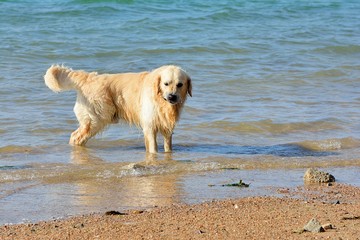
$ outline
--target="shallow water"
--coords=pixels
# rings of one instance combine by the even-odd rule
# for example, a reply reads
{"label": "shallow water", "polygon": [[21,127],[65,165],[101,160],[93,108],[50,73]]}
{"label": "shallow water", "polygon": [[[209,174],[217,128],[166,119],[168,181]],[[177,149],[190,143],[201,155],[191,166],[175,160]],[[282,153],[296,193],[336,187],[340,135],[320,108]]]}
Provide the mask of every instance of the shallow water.
{"label": "shallow water", "polygon": [[[325,1],[307,2],[278,1],[260,2],[238,1],[219,1],[210,4],[205,1],[180,1],[171,3],[163,1],[104,1],[62,0],[55,3],[51,1],[0,1],[0,195],[0,224],[28,220],[34,221],[108,209],[169,204],[173,202],[194,202],[208,199],[237,196],[238,192],[231,189],[203,188],[203,182],[228,181],[243,175],[245,181],[257,178],[249,192],[268,194],[261,186],[277,186],[278,181],[290,186],[302,183],[301,177],[306,168],[315,167],[335,171],[343,182],[359,185],[355,172],[359,170],[360,132],[360,90],[359,86],[360,66],[360,18],[358,1]],[[141,130],[124,124],[114,125],[90,141],[86,148],[73,148],[67,144],[70,134],[78,126],[72,110],[76,96],[74,92],[54,94],[44,85],[42,76],[52,63],[62,63],[75,69],[112,73],[150,70],[164,64],[178,64],[188,71],[193,81],[193,98],[189,98],[174,135],[174,154],[145,155]],[[222,169],[239,169],[230,172]]]}

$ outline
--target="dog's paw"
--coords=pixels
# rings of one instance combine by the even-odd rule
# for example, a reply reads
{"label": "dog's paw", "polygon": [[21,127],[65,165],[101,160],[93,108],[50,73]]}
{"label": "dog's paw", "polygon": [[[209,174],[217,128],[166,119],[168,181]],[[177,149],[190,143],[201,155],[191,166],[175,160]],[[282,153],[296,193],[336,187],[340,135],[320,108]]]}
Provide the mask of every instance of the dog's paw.
{"label": "dog's paw", "polygon": [[87,137],[83,135],[79,129],[78,129],[72,133],[70,138],[69,143],[71,145],[78,145],[80,146],[85,145],[85,144],[88,139]]}

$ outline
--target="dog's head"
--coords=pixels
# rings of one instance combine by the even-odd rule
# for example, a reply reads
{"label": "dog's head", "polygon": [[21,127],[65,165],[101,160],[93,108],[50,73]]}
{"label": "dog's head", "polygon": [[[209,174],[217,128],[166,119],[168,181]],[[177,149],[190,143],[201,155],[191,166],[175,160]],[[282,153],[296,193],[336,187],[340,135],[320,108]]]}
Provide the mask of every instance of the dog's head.
{"label": "dog's head", "polygon": [[192,87],[191,80],[187,73],[179,67],[170,65],[172,66],[165,66],[158,69],[156,85],[158,93],[163,99],[173,105],[185,102],[187,95],[192,96]]}

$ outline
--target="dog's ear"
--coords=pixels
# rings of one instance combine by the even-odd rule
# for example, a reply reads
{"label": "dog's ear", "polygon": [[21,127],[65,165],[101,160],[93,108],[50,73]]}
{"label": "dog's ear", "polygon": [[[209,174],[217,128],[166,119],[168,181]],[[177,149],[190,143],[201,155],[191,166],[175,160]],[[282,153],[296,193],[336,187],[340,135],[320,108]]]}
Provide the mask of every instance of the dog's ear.
{"label": "dog's ear", "polygon": [[161,77],[160,75],[156,75],[155,77],[154,86],[154,91],[158,96],[161,92],[161,88],[160,87],[161,81]]}
{"label": "dog's ear", "polygon": [[191,98],[192,96],[192,86],[191,79],[189,76],[187,80],[188,81],[187,88],[188,86],[187,91],[187,92]]}

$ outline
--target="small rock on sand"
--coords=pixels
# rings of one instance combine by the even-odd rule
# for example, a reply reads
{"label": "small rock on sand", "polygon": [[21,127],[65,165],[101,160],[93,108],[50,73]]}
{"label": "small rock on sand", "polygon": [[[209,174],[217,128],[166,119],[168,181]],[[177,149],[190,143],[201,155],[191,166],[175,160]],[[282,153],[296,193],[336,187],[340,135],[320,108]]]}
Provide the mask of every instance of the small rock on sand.
{"label": "small rock on sand", "polygon": [[307,183],[324,183],[335,182],[335,177],[332,175],[326,172],[320,171],[316,169],[312,168],[310,168],[305,172],[304,177],[304,182]]}
{"label": "small rock on sand", "polygon": [[321,226],[325,229],[323,230],[334,229],[333,225],[329,223],[323,225]]}
{"label": "small rock on sand", "polygon": [[325,231],[321,224],[320,223],[317,219],[314,218],[312,219],[304,226],[304,230],[310,232],[323,232]]}

